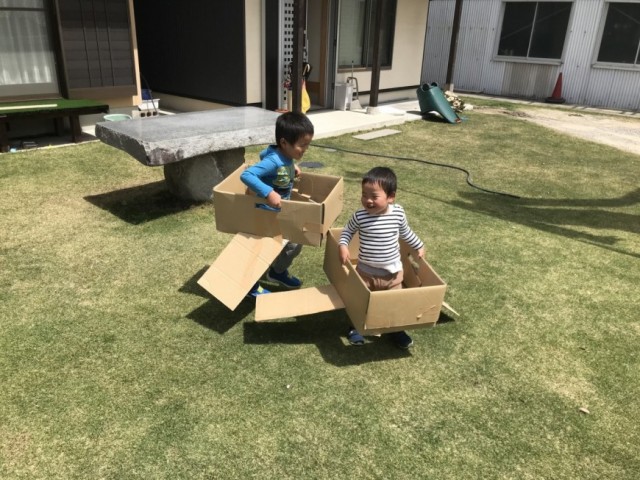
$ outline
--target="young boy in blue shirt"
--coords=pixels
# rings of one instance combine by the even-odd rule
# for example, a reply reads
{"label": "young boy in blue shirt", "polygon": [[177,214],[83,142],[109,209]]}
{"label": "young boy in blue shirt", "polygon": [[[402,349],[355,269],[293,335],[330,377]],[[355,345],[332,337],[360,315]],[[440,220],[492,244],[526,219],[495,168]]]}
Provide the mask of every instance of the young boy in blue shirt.
{"label": "young boy in blue shirt", "polygon": [[[343,230],[339,242],[339,255],[342,265],[350,261],[350,256],[348,246],[355,233],[359,231],[360,245],[356,270],[370,291],[402,289],[403,268],[398,240],[403,239],[421,258],[425,255],[424,244],[409,226],[404,209],[399,205],[394,203],[397,189],[397,178],[394,172],[386,167],[375,167],[365,174],[362,180],[362,194],[361,199],[362,207],[353,214]],[[388,333],[388,337],[399,348],[406,349],[414,345],[411,337],[403,331]],[[365,339],[353,326],[348,330],[347,339],[353,345],[364,345]]]}
{"label": "young boy in blue shirt", "polygon": [[[314,133],[314,127],[308,117],[301,113],[287,112],[277,117],[275,129],[276,145],[271,145],[260,153],[260,162],[247,168],[241,175],[241,181],[249,187],[257,196],[266,200],[267,204],[260,207],[277,211],[281,208],[281,200],[290,198],[294,180],[301,172],[295,161],[300,160],[311,143]],[[288,288],[300,288],[302,281],[289,273],[288,269],[301,250],[302,245],[292,243],[287,241],[282,251],[274,261],[267,272],[266,279]],[[248,295],[252,297],[271,292],[256,283]]]}

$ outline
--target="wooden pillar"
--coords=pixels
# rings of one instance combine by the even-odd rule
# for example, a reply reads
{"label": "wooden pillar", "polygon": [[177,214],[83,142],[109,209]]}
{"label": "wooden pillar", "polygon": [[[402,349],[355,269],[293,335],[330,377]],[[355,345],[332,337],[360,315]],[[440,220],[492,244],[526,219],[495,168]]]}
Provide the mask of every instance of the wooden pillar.
{"label": "wooden pillar", "polygon": [[[381,62],[380,55],[380,47],[381,35],[378,33],[381,31],[383,4],[384,0],[379,0],[373,3],[376,7],[374,14],[373,43],[373,51],[372,66],[371,81],[369,103],[370,108],[375,109],[378,105],[378,98],[380,78],[380,66]],[[369,114],[374,112],[368,109]]]}

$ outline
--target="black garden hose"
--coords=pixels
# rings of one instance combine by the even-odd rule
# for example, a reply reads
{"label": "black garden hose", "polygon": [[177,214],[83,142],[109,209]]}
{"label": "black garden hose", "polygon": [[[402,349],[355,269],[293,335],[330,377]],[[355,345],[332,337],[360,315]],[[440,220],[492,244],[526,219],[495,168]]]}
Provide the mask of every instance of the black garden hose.
{"label": "black garden hose", "polygon": [[522,197],[503,192],[487,189],[474,184],[471,177],[471,173],[467,170],[461,167],[455,165],[436,162],[423,159],[407,157],[388,155],[377,153],[362,152],[333,146],[314,143],[311,143],[312,146],[320,148],[331,149],[342,152],[366,156],[371,156],[398,160],[411,161],[430,165],[448,168],[460,171],[466,174],[466,183],[471,187],[487,193],[495,194],[517,199]]}

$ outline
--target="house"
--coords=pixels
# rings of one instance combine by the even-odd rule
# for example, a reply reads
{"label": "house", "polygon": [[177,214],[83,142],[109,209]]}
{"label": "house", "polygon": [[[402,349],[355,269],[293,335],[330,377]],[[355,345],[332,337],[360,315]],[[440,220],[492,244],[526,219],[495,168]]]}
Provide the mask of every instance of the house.
{"label": "house", "polygon": [[[134,5],[142,80],[168,105],[186,97],[222,105],[254,105],[273,110],[285,107],[287,92],[283,85],[293,56],[294,0],[248,0],[229,2],[213,2],[209,0],[184,0],[177,2],[150,0],[135,0]],[[375,34],[381,38],[381,71],[379,87],[382,99],[407,98],[407,90],[414,97],[421,73],[428,4],[427,0],[382,0],[383,18],[381,32],[374,32],[372,14],[379,0],[307,0],[305,47],[305,61],[313,66],[306,86],[314,106],[321,108],[334,108],[334,83],[345,83],[348,77],[356,77],[360,93],[368,93],[371,81],[372,45]]]}
{"label": "house", "polygon": [[0,101],[61,97],[74,99],[85,98],[104,100],[114,106],[132,105],[139,92],[135,37],[132,33],[131,14],[133,10],[131,0],[56,0],[28,0],[30,1],[2,2],[0,9]]}
{"label": "house", "polygon": [[[478,93],[541,100],[551,96],[562,72],[562,97],[572,104],[635,111],[640,110],[640,2],[628,0],[569,0],[553,1],[515,0],[465,0],[462,4],[453,68],[452,82],[456,91]],[[422,82],[445,84],[451,43],[455,0],[431,0],[430,4],[422,76]]]}
{"label": "house", "polygon": [[[141,102],[141,89],[148,88],[165,96],[188,98],[226,106],[256,105],[275,110],[284,106],[286,94],[283,84],[292,55],[293,29],[293,0],[247,0],[228,2],[213,2],[209,0],[183,0],[179,2],[150,0],[30,0],[1,4],[0,13],[0,102],[7,101],[59,97],[74,99],[85,98],[105,101],[114,109],[131,107]],[[326,108],[333,108],[333,85],[353,76],[357,78],[360,94],[370,89],[372,41],[375,34],[381,37],[381,63],[380,92],[384,95],[418,87],[420,79],[428,5],[427,0],[382,0],[383,24],[380,32],[374,32],[371,15],[377,0],[307,0],[305,58],[313,67],[306,85],[314,104]]]}
{"label": "house", "polygon": [[[132,0],[31,0],[0,2],[0,102],[59,98],[100,100],[112,108],[130,108],[139,102],[140,87],[136,54],[137,48],[134,32]],[[51,128],[51,121],[25,123],[18,121],[11,123],[10,136],[15,137],[44,133]]]}

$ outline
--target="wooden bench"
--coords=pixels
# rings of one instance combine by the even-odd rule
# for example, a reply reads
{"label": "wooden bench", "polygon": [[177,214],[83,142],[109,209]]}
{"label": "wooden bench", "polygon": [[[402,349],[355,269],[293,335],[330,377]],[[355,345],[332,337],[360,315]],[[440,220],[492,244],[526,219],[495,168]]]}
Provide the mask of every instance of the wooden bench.
{"label": "wooden bench", "polygon": [[154,117],[145,119],[137,118],[122,121],[97,123],[95,131],[97,138],[103,142],[126,152],[143,164],[149,166],[163,166],[165,178],[169,189],[174,195],[187,200],[204,201],[212,198],[214,186],[245,162],[244,155],[246,146],[275,143],[275,125],[278,113],[255,107],[233,107],[212,110]]}
{"label": "wooden bench", "polygon": [[64,119],[68,117],[71,131],[71,137],[74,143],[78,142],[82,133],[79,119],[79,115],[108,113],[109,105],[96,101],[90,100],[71,100],[59,98],[17,102],[0,103],[0,152],[9,152],[9,129],[11,121],[21,119],[53,119],[56,135],[64,135]]}

